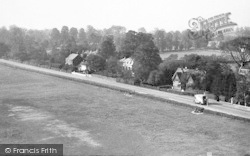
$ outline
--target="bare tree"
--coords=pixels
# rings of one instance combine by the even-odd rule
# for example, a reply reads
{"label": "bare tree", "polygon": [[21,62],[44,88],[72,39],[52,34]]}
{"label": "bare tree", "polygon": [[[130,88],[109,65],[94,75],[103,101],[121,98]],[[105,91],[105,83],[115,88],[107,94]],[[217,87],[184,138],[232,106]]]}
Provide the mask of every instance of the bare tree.
{"label": "bare tree", "polygon": [[231,56],[233,60],[239,67],[244,66],[248,63],[250,62],[250,37],[240,37],[226,42],[222,44],[222,45],[221,49],[225,52],[231,55]]}
{"label": "bare tree", "polygon": [[239,74],[241,75],[238,80],[238,87],[236,95],[237,95],[238,99],[242,99],[244,102],[246,106],[247,102],[246,98],[249,91],[250,82],[249,84],[250,78],[250,68],[248,64],[250,63],[250,37],[239,37],[232,40],[225,42],[221,47],[223,51],[230,54],[234,62],[238,65],[239,69]]}

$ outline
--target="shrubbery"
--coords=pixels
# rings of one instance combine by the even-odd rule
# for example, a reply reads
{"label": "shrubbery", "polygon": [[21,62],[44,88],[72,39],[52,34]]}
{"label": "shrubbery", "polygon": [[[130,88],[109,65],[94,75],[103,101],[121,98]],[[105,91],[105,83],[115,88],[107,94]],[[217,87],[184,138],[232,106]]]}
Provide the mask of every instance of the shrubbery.
{"label": "shrubbery", "polygon": [[87,62],[90,69],[95,71],[98,72],[96,71],[101,71],[105,69],[106,61],[102,56],[94,54],[91,54],[87,56],[86,59]]}

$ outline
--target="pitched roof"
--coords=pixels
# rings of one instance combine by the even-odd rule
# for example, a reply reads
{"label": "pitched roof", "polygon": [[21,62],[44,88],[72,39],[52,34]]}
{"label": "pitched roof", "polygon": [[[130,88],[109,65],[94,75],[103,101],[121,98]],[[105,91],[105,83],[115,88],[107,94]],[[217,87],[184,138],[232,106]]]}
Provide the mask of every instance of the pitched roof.
{"label": "pitched roof", "polygon": [[186,77],[188,80],[190,76],[191,77],[192,77],[193,80],[195,80],[197,74],[202,74],[203,76],[204,72],[205,71],[201,71],[197,69],[193,69],[181,68],[177,68],[177,69],[172,78],[173,81],[177,75],[179,78],[180,79],[183,73],[185,73],[187,74]]}
{"label": "pitched roof", "polygon": [[71,54],[66,58],[72,60],[78,56],[78,54],[73,53]]}
{"label": "pitched roof", "polygon": [[177,75],[180,80],[181,78],[182,73],[178,72],[177,71]]}
{"label": "pitched roof", "polygon": [[119,60],[122,62],[130,62],[134,61],[134,59],[130,57],[128,58],[123,58]]}

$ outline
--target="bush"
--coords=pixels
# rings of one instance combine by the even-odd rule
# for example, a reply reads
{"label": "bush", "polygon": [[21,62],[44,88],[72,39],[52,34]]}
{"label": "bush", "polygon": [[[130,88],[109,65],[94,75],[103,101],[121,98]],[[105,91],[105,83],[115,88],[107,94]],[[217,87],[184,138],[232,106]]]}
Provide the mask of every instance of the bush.
{"label": "bush", "polygon": [[6,56],[7,54],[10,50],[10,49],[9,45],[8,45],[4,43],[0,42],[0,57]]}
{"label": "bush", "polygon": [[65,64],[61,69],[62,69],[69,72],[77,71],[77,67],[75,67],[72,65]]}
{"label": "bush", "polygon": [[91,70],[98,71],[104,70],[105,68],[105,66],[106,60],[102,57],[98,55],[92,54],[91,54],[87,56],[86,60]]}
{"label": "bush", "polygon": [[151,71],[147,81],[147,83],[153,85],[153,86],[157,86],[161,84],[162,76],[163,78],[163,73],[158,70],[155,70]]}
{"label": "bush", "polygon": [[110,77],[115,77],[119,76],[120,69],[121,67],[119,63],[119,60],[118,59],[114,57],[111,57],[107,60],[106,65],[106,69],[108,73],[108,75],[112,76]]}
{"label": "bush", "polygon": [[14,56],[14,59],[17,59],[21,61],[21,62],[28,61],[30,59],[28,54],[24,52],[18,52],[20,53],[16,53]]}
{"label": "bush", "polygon": [[136,79],[132,78],[126,79],[119,77],[117,77],[116,79],[116,83],[117,82],[133,85],[138,85],[138,81],[137,83]]}
{"label": "bush", "polygon": [[29,60],[29,63],[32,65],[36,66],[40,63],[36,60],[32,59],[33,60]]}
{"label": "bush", "polygon": [[196,94],[203,94],[203,91],[188,91],[182,92],[170,89],[169,88],[168,92],[177,94],[182,95],[194,96]]}
{"label": "bush", "polygon": [[63,66],[59,63],[50,63],[50,67],[53,68],[61,69],[62,67]]}

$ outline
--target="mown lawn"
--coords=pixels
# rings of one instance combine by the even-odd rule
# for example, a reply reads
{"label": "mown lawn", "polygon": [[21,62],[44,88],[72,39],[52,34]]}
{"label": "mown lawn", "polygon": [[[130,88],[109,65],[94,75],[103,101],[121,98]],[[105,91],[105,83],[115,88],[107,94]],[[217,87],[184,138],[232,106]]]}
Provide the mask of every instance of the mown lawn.
{"label": "mown lawn", "polygon": [[7,143],[64,143],[64,153],[68,155],[150,155],[188,155],[192,156],[197,155],[206,155],[208,151],[215,155],[243,155],[250,154],[250,123],[218,116],[208,114],[196,115],[191,114],[192,109],[187,107],[177,106],[171,104],[126,94],[116,91],[44,75],[17,69],[7,67],[0,65],[0,107],[0,144]]}

